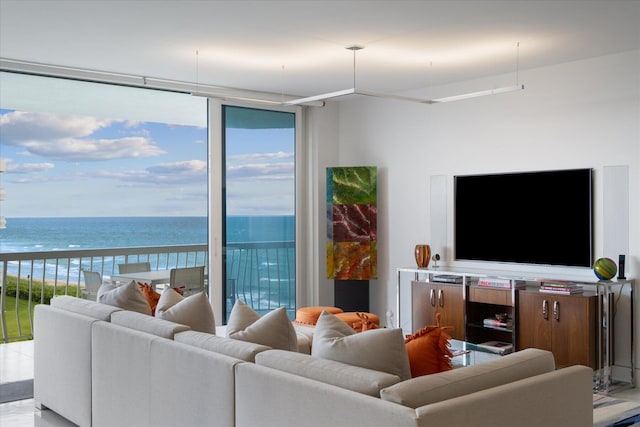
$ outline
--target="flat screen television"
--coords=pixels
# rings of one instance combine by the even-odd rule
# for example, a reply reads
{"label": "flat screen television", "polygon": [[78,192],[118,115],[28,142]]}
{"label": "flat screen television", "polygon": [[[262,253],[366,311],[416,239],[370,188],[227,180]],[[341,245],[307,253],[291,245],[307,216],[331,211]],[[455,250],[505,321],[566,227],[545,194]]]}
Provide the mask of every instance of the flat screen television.
{"label": "flat screen television", "polygon": [[454,181],[455,190],[454,223],[454,251],[456,260],[483,261],[577,267],[591,267],[593,260],[592,169],[561,170],[455,176]]}

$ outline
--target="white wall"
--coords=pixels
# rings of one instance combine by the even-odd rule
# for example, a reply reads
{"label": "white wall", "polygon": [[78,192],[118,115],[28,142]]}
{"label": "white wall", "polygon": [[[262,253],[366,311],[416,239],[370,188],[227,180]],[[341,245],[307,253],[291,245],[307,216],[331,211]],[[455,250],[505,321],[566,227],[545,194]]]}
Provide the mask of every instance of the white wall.
{"label": "white wall", "polygon": [[[453,176],[459,174],[574,168],[594,168],[595,257],[608,256],[617,261],[617,254],[603,254],[603,212],[602,172],[604,166],[629,165],[629,246],[627,276],[638,278],[640,271],[640,103],[640,50],[520,72],[519,81],[527,87],[522,91],[437,105],[425,105],[373,98],[356,97],[342,100],[335,105],[311,112],[316,118],[325,117],[323,125],[336,127],[316,133],[314,143],[322,155],[316,159],[317,174],[319,271],[317,287],[332,290],[332,284],[324,278],[324,179],[324,167],[329,166],[371,165],[378,167],[378,262],[379,280],[371,282],[371,310],[379,314],[396,308],[396,267],[414,266],[413,249],[416,243],[430,243],[430,176],[446,175],[448,184],[448,247],[452,239],[452,206]],[[513,84],[513,76],[498,76],[454,86],[433,88],[434,96],[443,96]],[[320,292],[319,304],[332,303],[325,292]],[[407,307],[409,296],[403,293],[403,307]],[[450,265],[455,265],[448,250],[446,257]],[[544,201],[532,201],[533,205],[544,206]],[[635,313],[640,313],[640,304],[636,301]],[[337,135],[340,139],[337,146],[333,140]]]}
{"label": "white wall", "polygon": [[304,202],[309,203],[309,211],[315,213],[309,222],[310,226],[309,235],[309,258],[307,268],[309,269],[306,304],[301,306],[318,305],[334,306],[333,281],[326,280],[326,244],[327,240],[326,211],[326,167],[339,165],[338,105],[333,103],[321,108],[311,108],[307,110],[305,128],[306,139],[309,149],[307,170],[310,176],[309,200]]}

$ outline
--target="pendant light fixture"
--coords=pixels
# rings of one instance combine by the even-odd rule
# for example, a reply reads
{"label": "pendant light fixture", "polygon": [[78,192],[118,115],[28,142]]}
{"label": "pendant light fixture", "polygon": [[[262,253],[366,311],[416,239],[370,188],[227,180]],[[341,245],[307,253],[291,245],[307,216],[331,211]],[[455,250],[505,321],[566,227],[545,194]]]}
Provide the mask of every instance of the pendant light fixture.
{"label": "pendant light fixture", "polygon": [[426,99],[361,89],[356,86],[356,52],[363,49],[363,46],[354,44],[346,47],[347,50],[353,51],[353,85],[351,88],[292,100],[283,102],[283,105],[296,105],[307,104],[311,102],[325,101],[348,95],[360,95],[420,103],[425,104],[433,104],[449,102],[478,97],[503,93],[511,92],[524,89],[524,85],[518,83],[519,52],[516,64],[516,84],[511,86],[496,88],[435,99]]}

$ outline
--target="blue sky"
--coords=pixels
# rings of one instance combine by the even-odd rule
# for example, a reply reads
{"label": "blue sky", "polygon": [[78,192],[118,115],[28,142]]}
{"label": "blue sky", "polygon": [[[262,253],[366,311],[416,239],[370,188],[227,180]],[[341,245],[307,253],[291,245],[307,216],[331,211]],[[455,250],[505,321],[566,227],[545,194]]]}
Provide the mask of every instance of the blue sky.
{"label": "blue sky", "polygon": [[295,207],[295,176],[294,129],[228,129],[226,138],[227,156],[226,208],[229,215],[252,215],[258,212],[262,215],[293,215]]}
{"label": "blue sky", "polygon": [[7,196],[2,203],[2,215],[7,217],[60,216],[105,216],[206,215],[207,185],[207,157],[206,129],[192,126],[174,126],[165,124],[116,120],[47,113],[0,110],[0,156],[5,159],[6,171],[1,180]]}
{"label": "blue sky", "polygon": [[[119,216],[138,216],[207,215],[207,129],[203,127],[39,112],[0,110],[0,157],[5,160],[6,172],[0,176],[7,197],[0,205],[0,215],[8,217]],[[294,157],[293,148],[293,130],[272,129],[256,130],[232,129],[227,136],[227,162],[228,166],[227,201],[228,214],[293,214]]]}
{"label": "blue sky", "polygon": [[[6,199],[0,203],[0,216],[13,217],[164,216],[206,216],[208,212],[207,169],[223,159],[213,158],[208,166],[207,127],[207,100],[186,94],[39,76],[0,72],[0,157],[6,162],[6,173],[0,174],[0,185],[5,189]],[[293,214],[294,201],[294,132],[292,121],[288,129],[271,129],[273,121],[266,120],[256,129],[230,128],[227,133],[226,159],[228,170],[226,207],[229,215]],[[240,120],[237,127],[255,124],[254,110],[233,108],[230,114]],[[281,118],[280,113],[258,114],[261,119]],[[221,209],[218,202],[211,209]]]}

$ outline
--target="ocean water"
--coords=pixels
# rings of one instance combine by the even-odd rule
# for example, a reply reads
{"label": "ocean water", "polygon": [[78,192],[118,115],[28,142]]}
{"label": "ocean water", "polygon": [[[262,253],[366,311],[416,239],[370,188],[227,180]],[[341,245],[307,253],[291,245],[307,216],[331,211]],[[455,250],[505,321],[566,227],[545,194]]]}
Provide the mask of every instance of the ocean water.
{"label": "ocean water", "polygon": [[[99,218],[7,218],[7,229],[0,229],[0,253],[35,252],[94,249],[195,244],[206,244],[208,240],[207,217],[101,217]],[[293,216],[237,216],[227,218],[226,233],[228,243],[240,243],[293,241],[295,229]],[[273,282],[273,269],[285,269],[274,277],[286,277],[286,269],[292,267],[287,265],[275,266],[273,259],[258,259],[257,267],[243,267],[248,260],[242,260],[243,268],[257,268],[257,271],[243,284],[248,288],[260,288],[264,282]],[[50,279],[66,269],[66,265],[58,266],[52,261],[42,266],[46,278]],[[69,277],[78,277],[81,269],[89,266],[80,266],[76,258],[69,267]],[[9,262],[7,274],[14,275],[18,273],[18,262]],[[115,269],[112,261],[106,260],[102,270],[107,274]],[[238,260],[228,260],[238,269]],[[166,259],[161,257],[158,265],[164,265]],[[198,259],[198,264],[202,265],[205,259]],[[35,273],[33,277],[41,277]],[[189,265],[195,265],[189,260]],[[157,261],[151,259],[152,264]],[[228,269],[230,274],[231,264]]]}
{"label": "ocean water", "polygon": [[[93,249],[190,244],[206,244],[208,240],[207,217],[90,217],[86,218],[7,218],[7,229],[0,229],[0,253],[22,252]],[[226,233],[228,242],[294,241],[294,216],[233,216],[227,218]]]}
{"label": "ocean water", "polygon": [[183,244],[202,244],[207,242],[207,217],[201,217],[124,217],[122,218],[7,218],[7,229],[0,230],[0,250],[4,253],[15,252],[74,250]]}

